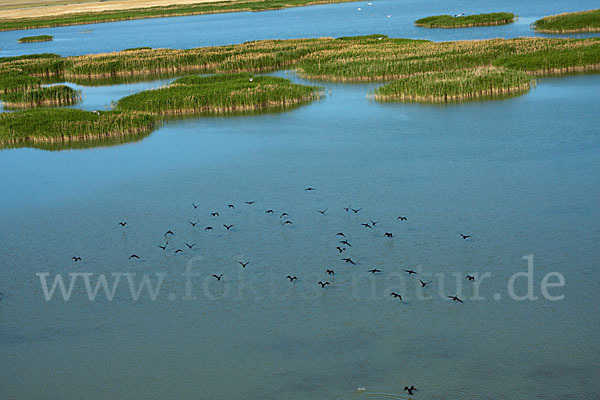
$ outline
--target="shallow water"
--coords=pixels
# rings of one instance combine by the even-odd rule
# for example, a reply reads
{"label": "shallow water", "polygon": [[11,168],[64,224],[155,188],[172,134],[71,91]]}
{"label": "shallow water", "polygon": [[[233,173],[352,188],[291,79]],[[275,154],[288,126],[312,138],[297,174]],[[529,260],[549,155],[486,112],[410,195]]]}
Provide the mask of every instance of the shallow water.
{"label": "shallow water", "polygon": [[[600,74],[541,79],[529,93],[511,99],[444,105],[376,103],[365,96],[376,86],[322,83],[327,94],[323,100],[283,113],[169,121],[148,137],[121,145],[80,150],[50,151],[26,148],[0,151],[0,274],[0,398],[360,399],[405,399],[404,385],[415,385],[419,389],[414,398],[445,399],[591,399],[600,397],[599,322],[597,307],[600,224],[600,131],[598,127]],[[66,303],[58,292],[46,302],[37,272],[52,274],[93,273],[92,286],[99,274],[134,273],[136,285],[144,274],[166,274],[155,302],[146,291],[134,302],[124,275],[111,302],[100,291],[95,301],[88,300],[81,276]],[[163,81],[83,88],[83,109],[103,109],[122,96],[169,82]],[[539,300],[514,301],[507,291],[511,275],[527,270],[527,255],[534,255],[534,294]],[[565,295],[560,301],[544,300],[540,287],[543,276],[556,271],[565,277],[565,286],[548,289],[551,295]],[[343,262],[336,248],[341,230],[352,245],[343,253],[357,262],[354,267]],[[465,275],[491,273],[480,285],[481,300],[474,300],[475,287],[464,279]],[[182,275],[188,266],[200,276],[191,278],[193,300],[186,300],[186,280]],[[540,15],[562,11],[559,2],[538,5]],[[419,281],[402,270],[413,268],[431,285],[419,292]],[[168,229],[175,231],[165,252],[159,248]],[[143,42],[156,47],[169,38],[156,35]],[[137,21],[110,26],[126,28],[135,38]],[[524,279],[517,279],[515,289],[519,296],[527,291]],[[287,212],[294,225],[281,225],[280,213]],[[281,11],[310,14],[317,7]],[[465,301],[462,305],[445,297],[456,293]],[[402,292],[404,302],[390,298],[391,291]],[[277,13],[254,13],[251,18],[269,18]],[[323,289],[316,283],[327,278],[333,284]],[[374,230],[359,225],[379,220]],[[376,267],[384,272],[375,276],[366,271]],[[277,73],[304,83],[290,72]],[[519,4],[508,4],[502,9],[515,10]],[[93,46],[76,51],[101,51]],[[349,204],[360,212],[343,211]],[[210,275],[224,274],[219,283]],[[134,252],[142,260],[128,260]],[[251,261],[244,269],[237,261]],[[473,235],[466,241],[458,232]],[[285,276],[299,277],[291,284]],[[200,23],[215,16],[194,19]],[[234,224],[229,232],[221,225]]]}
{"label": "shallow water", "polygon": [[[274,11],[216,14],[211,15],[162,18],[158,24],[155,19],[148,19],[9,32],[0,32],[0,57],[36,53],[51,52],[65,56],[115,51],[133,47],[150,46],[156,48],[187,48],[233,44],[254,40],[349,36],[379,33],[395,37],[417,38],[438,41],[479,39],[503,37],[508,38],[527,36],[556,36],[535,33],[529,26],[536,20],[547,15],[598,8],[597,2],[588,0],[530,2],[513,0],[505,2],[472,0],[450,1],[428,0],[375,0],[370,7],[366,1],[295,8]],[[512,12],[520,18],[514,23],[508,25],[459,29],[430,29],[414,26],[414,20],[431,15],[464,13],[473,14],[498,11]],[[47,34],[55,36],[52,42],[21,44],[17,42],[20,37]],[[560,36],[573,37],[588,37],[596,34],[572,34]]]}

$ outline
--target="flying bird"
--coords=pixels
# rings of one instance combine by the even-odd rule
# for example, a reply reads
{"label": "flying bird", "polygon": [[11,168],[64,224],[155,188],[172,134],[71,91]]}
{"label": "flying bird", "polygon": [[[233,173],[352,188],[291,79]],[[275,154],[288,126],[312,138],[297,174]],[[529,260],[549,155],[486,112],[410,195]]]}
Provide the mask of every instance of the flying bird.
{"label": "flying bird", "polygon": [[427,287],[425,286],[429,284],[433,282],[431,281],[425,282],[420,279],[419,278],[420,284],[421,282],[422,287]]}
{"label": "flying bird", "polygon": [[284,226],[286,224],[293,224],[293,222],[289,220],[287,220],[283,222]]}
{"label": "flying bird", "polygon": [[355,265],[355,263],[350,259],[352,258],[343,258],[342,260],[346,262],[347,263],[352,263],[350,264]]}
{"label": "flying bird", "polygon": [[323,210],[321,211],[322,210],[317,210],[320,214],[324,215],[328,209]]}
{"label": "flying bird", "polygon": [[373,229],[372,228],[372,226],[368,224],[370,223],[363,223],[361,225],[366,227],[367,228]]}
{"label": "flying bird", "polygon": [[212,274],[213,278],[214,277],[219,281],[220,281],[223,275],[223,274],[220,275]]}
{"label": "flying bird", "polygon": [[140,257],[135,254],[131,254],[133,255],[129,256],[129,259],[136,258],[136,259],[140,259]]}
{"label": "flying bird", "polygon": [[183,250],[181,249],[176,249],[174,252],[174,254],[183,253]]}
{"label": "flying bird", "polygon": [[373,274],[380,272],[381,272],[383,271],[376,269],[378,268],[374,268],[374,269],[367,271],[370,272]]}
{"label": "flying bird", "polygon": [[386,232],[384,235],[384,236],[389,238],[393,238],[393,234],[392,233]]}
{"label": "flying bird", "polygon": [[120,226],[125,227],[127,223],[126,221],[123,221],[119,222],[119,225],[122,225]]}
{"label": "flying bird", "polygon": [[335,274],[334,270],[327,269],[326,272],[328,275],[333,275]]}
{"label": "flying bird", "polygon": [[399,298],[402,302],[402,297],[401,295],[394,292],[393,292],[389,295],[395,298]]}
{"label": "flying bird", "polygon": [[289,275],[288,274],[287,279],[289,279],[291,283],[292,282],[295,280],[297,280],[297,278],[298,277],[294,276],[293,277]]}
{"label": "flying bird", "polygon": [[358,208],[360,209],[351,209],[355,214],[362,210],[362,208]]}
{"label": "flying bird", "polygon": [[449,298],[453,300],[454,301],[456,301],[462,303],[464,302],[460,299],[455,295],[456,296],[446,296]]}
{"label": "flying bird", "polygon": [[313,191],[317,189],[310,187],[308,187],[304,190],[307,191]]}
{"label": "flying bird", "polygon": [[174,233],[170,230],[169,230],[164,234],[165,238],[168,234],[174,235]]}
{"label": "flying bird", "polygon": [[186,242],[183,243],[191,250],[196,244],[195,243],[190,245],[191,244],[189,244]]}
{"label": "flying bird", "polygon": [[249,205],[251,205],[257,202],[255,201],[246,201],[245,203]]}
{"label": "flying bird", "polygon": [[461,233],[459,233],[463,239],[467,239],[468,238],[472,236],[470,235],[465,235]]}
{"label": "flying bird", "polygon": [[280,215],[280,219],[284,217],[289,216],[289,214],[285,212]]}
{"label": "flying bird", "polygon": [[408,391],[409,395],[413,395],[413,391],[414,391],[418,390],[413,386],[411,384],[411,387],[405,386],[404,391]]}
{"label": "flying bird", "polygon": [[219,216],[219,213],[217,212],[211,212],[211,215],[212,217]]}
{"label": "flying bird", "polygon": [[196,204],[192,202],[193,208],[196,209],[198,208],[198,204],[197,206]]}
{"label": "flying bird", "polygon": [[376,221],[370,220],[372,226],[374,227],[378,222],[379,221]]}
{"label": "flying bird", "polygon": [[341,232],[339,232],[335,234],[337,235],[335,236],[340,236],[345,237],[345,234]]}
{"label": "flying bird", "polygon": [[243,268],[247,267],[245,266],[249,264],[249,262],[247,262],[245,263],[240,261],[238,262],[241,266],[242,265]]}
{"label": "flying bird", "polygon": [[236,207],[232,204],[228,204],[228,208],[234,209]]}
{"label": "flying bird", "polygon": [[267,210],[266,209],[265,214],[272,214],[275,212],[271,209]]}
{"label": "flying bird", "polygon": [[199,221],[194,222],[190,221],[188,221],[194,228],[198,223]]}
{"label": "flying bird", "polygon": [[403,270],[409,274],[409,275],[414,274],[419,274],[411,269],[412,270],[405,270],[407,269]]}
{"label": "flying bird", "polygon": [[75,263],[76,262],[82,260],[81,257],[75,256],[73,256],[72,259]]}
{"label": "flying bird", "polygon": [[346,240],[342,240],[344,241],[339,241],[339,243],[346,245],[350,247],[352,247],[352,245]]}
{"label": "flying bird", "polygon": [[399,216],[398,218],[397,216],[397,220],[406,221],[407,221],[407,217],[403,216]]}
{"label": "flying bird", "polygon": [[229,225],[223,224],[223,225],[227,230],[231,230],[229,229],[235,225],[233,224]]}
{"label": "flying bird", "polygon": [[470,281],[475,281],[475,277],[471,276],[472,275],[468,275],[467,274],[466,279]]}
{"label": "flying bird", "polygon": [[163,250],[165,250],[168,244],[168,241],[164,246],[159,245],[157,246]]}
{"label": "flying bird", "polygon": [[323,289],[326,285],[330,285],[331,284],[327,281],[323,283],[324,282],[320,281],[317,283],[320,284]]}
{"label": "flying bird", "polygon": [[343,248],[339,246],[338,246],[335,248],[339,251],[340,255],[345,249],[346,251],[346,248]]}
{"label": "flying bird", "polygon": [[347,206],[349,207],[343,207],[343,209],[347,212],[349,212],[350,208],[351,210],[351,205]]}

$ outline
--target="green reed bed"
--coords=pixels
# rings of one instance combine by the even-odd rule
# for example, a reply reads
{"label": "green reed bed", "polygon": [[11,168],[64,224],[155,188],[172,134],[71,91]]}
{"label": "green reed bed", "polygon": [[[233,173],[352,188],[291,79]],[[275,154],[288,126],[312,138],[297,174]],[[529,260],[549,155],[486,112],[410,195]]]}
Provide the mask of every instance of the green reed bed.
{"label": "green reed bed", "polygon": [[48,35],[39,35],[37,36],[33,36],[23,37],[19,39],[18,40],[19,43],[27,43],[52,41],[54,36]]}
{"label": "green reed bed", "polygon": [[227,1],[219,2],[150,7],[125,10],[77,13],[55,16],[27,18],[0,19],[0,31],[40,28],[73,25],[108,22],[137,19],[167,17],[216,13],[251,11],[261,11],[320,4],[346,2],[355,0],[242,0],[240,1]]}
{"label": "green reed bed", "polygon": [[600,31],[600,9],[593,10],[567,13],[544,17],[533,24],[536,31],[548,33],[564,33],[587,32],[596,32]]}
{"label": "green reed bed", "polygon": [[310,101],[320,96],[318,87],[295,84],[284,78],[265,76],[257,76],[247,73],[210,76],[188,76],[177,80],[167,87],[145,91],[123,98],[117,102],[116,110],[142,112],[160,115],[173,115],[223,113],[227,113],[243,111],[264,110],[271,108],[284,108]]}
{"label": "green reed bed", "polygon": [[428,102],[444,102],[465,100],[497,96],[512,93],[522,93],[529,90],[532,78],[523,72],[494,67],[482,67],[470,70],[461,70],[446,72],[440,72],[404,78],[380,87],[374,91],[374,99],[381,101],[405,101]]}
{"label": "green reed bed", "polygon": [[64,108],[47,108],[21,111],[0,114],[0,144],[5,145],[23,142],[53,142],[70,141],[105,138],[150,132],[155,127],[156,121],[151,115],[138,113],[125,113],[112,111],[104,112],[90,112],[76,109]]}
{"label": "green reed bed", "polygon": [[0,98],[3,102],[6,108],[24,108],[65,106],[75,104],[81,100],[80,92],[66,85],[56,85],[54,86],[44,87],[23,91],[15,91],[1,95]]}
{"label": "green reed bed", "polygon": [[415,25],[430,28],[460,28],[482,26],[503,25],[513,23],[516,16],[512,13],[500,12],[490,13],[473,15],[459,16],[444,15],[432,16],[420,19],[415,21]]}

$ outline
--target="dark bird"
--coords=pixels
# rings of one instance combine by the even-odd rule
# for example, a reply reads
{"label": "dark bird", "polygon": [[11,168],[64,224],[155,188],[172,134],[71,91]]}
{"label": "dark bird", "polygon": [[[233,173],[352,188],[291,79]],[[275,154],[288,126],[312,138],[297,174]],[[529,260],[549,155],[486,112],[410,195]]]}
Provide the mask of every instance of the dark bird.
{"label": "dark bird", "polygon": [[335,236],[340,236],[345,237],[345,234],[341,232],[339,232],[335,234],[337,235]]}
{"label": "dark bird", "polygon": [[363,209],[361,208],[357,209],[351,209],[355,214],[359,212],[359,211]]}
{"label": "dark bird", "polygon": [[389,295],[395,298],[399,298],[402,302],[402,297],[401,295],[394,292],[393,292]]}
{"label": "dark bird", "polygon": [[213,227],[209,226],[208,225],[205,229],[205,231],[212,230],[213,230]]}
{"label": "dark bird", "polygon": [[401,216],[400,216],[396,218],[398,219],[396,220],[407,221],[407,217]]}
{"label": "dark bird", "polygon": [[475,277],[471,276],[472,275],[468,275],[467,274],[466,279],[470,281],[475,281]]}
{"label": "dark bird", "polygon": [[289,216],[289,214],[285,212],[280,215],[280,219],[284,217]]}
{"label": "dark bird", "polygon": [[317,190],[315,188],[309,187],[304,190],[306,191],[310,191]]}
{"label": "dark bird", "polygon": [[211,215],[212,217],[219,216],[219,213],[217,212],[211,212]]}
{"label": "dark bird", "polygon": [[194,222],[190,221],[188,221],[194,228],[198,223],[199,221]]}
{"label": "dark bird", "polygon": [[376,221],[370,220],[372,226],[374,227],[378,222],[379,221]]}
{"label": "dark bird", "polygon": [[352,258],[343,258],[342,260],[346,262],[347,263],[352,263],[350,264],[355,265],[355,263],[350,259]]}
{"label": "dark bird", "polygon": [[461,233],[459,233],[463,239],[467,239],[468,238],[472,236],[470,235],[465,235]]}
{"label": "dark bird", "polygon": [[349,207],[343,207],[343,209],[347,212],[349,212],[350,208],[351,210],[351,205],[347,206]]}
{"label": "dark bird", "polygon": [[75,256],[73,256],[72,259],[75,263],[76,262],[82,260],[81,257]]}
{"label": "dark bird", "polygon": [[422,287],[426,287],[426,285],[432,283],[432,281],[425,282],[419,279],[420,283],[421,283]]}
{"label": "dark bird", "polygon": [[411,269],[412,270],[405,270],[407,269],[403,270],[409,274],[409,275],[414,274],[419,274]]}
{"label": "dark bird", "polygon": [[452,300],[462,303],[464,302],[460,299],[455,295],[456,296],[447,296],[447,297],[452,299]]}
{"label": "dark bird", "polygon": [[251,205],[257,202],[255,201],[246,201],[245,203],[249,205]]}
{"label": "dark bird", "polygon": [[227,230],[231,230],[229,229],[235,225],[233,224],[229,225],[223,224],[223,225]]}
{"label": "dark bird", "polygon": [[325,286],[331,284],[327,281],[323,283],[322,281],[319,281],[318,284],[320,284],[323,289]]}
{"label": "dark bird", "polygon": [[243,268],[247,267],[245,266],[249,264],[249,262],[247,262],[245,263],[240,261],[238,262],[241,266],[242,265]]}
{"label": "dark bird", "polygon": [[325,214],[328,209],[323,210],[322,211],[320,210],[316,210],[323,215]]}
{"label": "dark bird", "polygon": [[127,223],[126,221],[123,221],[119,222],[119,225],[122,225],[120,226],[125,227]]}
{"label": "dark bird", "polygon": [[183,250],[181,249],[176,249],[174,252],[174,254],[183,253]]}
{"label": "dark bird", "polygon": [[373,274],[380,272],[382,272],[382,271],[375,268],[374,269],[367,271],[370,272]]}
{"label": "dark bird", "polygon": [[335,274],[334,270],[327,269],[326,272],[328,275],[333,275]]}
{"label": "dark bird", "polygon": [[265,214],[272,214],[275,212],[271,209],[267,210],[266,209]]}
{"label": "dark bird", "polygon": [[214,277],[219,281],[220,281],[223,275],[223,274],[220,275],[212,274],[213,278]]}
{"label": "dark bird", "polygon": [[346,245],[350,247],[352,247],[352,245],[346,240],[342,240],[344,241],[340,241],[340,243]]}
{"label": "dark bird", "polygon": [[189,244],[186,242],[183,243],[191,250],[196,244],[195,243],[190,245],[191,244]]}
{"label": "dark bird", "polygon": [[236,207],[232,204],[228,204],[228,208],[234,209]]}
{"label": "dark bird", "polygon": [[164,246],[159,245],[157,246],[163,250],[165,250],[168,244],[168,241]]}
{"label": "dark bird", "polygon": [[170,230],[169,230],[164,234],[165,238],[168,234],[174,235],[174,233]]}
{"label": "dark bird", "polygon": [[129,256],[129,259],[136,258],[136,259],[140,259],[140,257],[135,254],[131,254],[133,255]]}
{"label": "dark bird", "polygon": [[193,208],[196,209],[199,207],[194,203],[192,201]]}
{"label": "dark bird", "polygon": [[373,229],[372,228],[372,226],[368,224],[370,223],[363,223],[361,225],[366,227],[367,228]]}
{"label": "dark bird", "polygon": [[386,232],[384,235],[384,236],[389,238],[393,238],[393,234],[392,233]]}
{"label": "dark bird", "polygon": [[418,390],[413,386],[411,384],[411,387],[405,386],[404,391],[408,391],[409,395],[413,395],[413,391],[414,391]]}
{"label": "dark bird", "polygon": [[340,255],[345,249],[346,251],[346,248],[343,248],[339,246],[338,246],[335,248],[339,251]]}
{"label": "dark bird", "polygon": [[289,279],[291,283],[292,282],[295,280],[297,280],[297,278],[298,277],[294,276],[293,277],[289,275],[288,274],[287,279]]}
{"label": "dark bird", "polygon": [[293,222],[289,220],[285,220],[287,221],[283,222],[284,226],[286,224],[293,224]]}

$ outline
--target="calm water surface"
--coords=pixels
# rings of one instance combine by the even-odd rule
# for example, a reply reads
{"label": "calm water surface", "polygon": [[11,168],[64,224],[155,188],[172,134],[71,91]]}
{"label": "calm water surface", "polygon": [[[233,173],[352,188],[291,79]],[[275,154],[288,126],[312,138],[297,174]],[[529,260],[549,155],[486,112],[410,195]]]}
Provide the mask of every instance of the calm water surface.
{"label": "calm water surface", "polygon": [[[7,32],[0,32],[0,57],[36,53],[49,52],[65,55],[75,55],[115,51],[133,47],[146,46],[157,48],[189,48],[240,43],[251,40],[349,36],[378,33],[396,37],[419,38],[437,41],[494,38],[501,37],[508,38],[526,36],[557,36],[537,34],[529,27],[534,21],[547,15],[598,8],[598,1],[582,0],[565,1],[561,0],[537,1],[533,2],[513,0],[506,1],[474,0],[449,1],[429,0],[373,0],[370,7],[366,1],[295,8],[274,11],[260,12],[233,13],[165,18],[158,21],[151,19]],[[432,29],[416,27],[413,21],[430,15],[466,13],[473,14],[498,11],[512,12],[520,17],[515,23],[503,26],[455,29]],[[22,44],[17,42],[20,37],[41,34],[49,34],[55,36],[52,42]],[[589,37],[595,34],[571,34],[566,37]]]}
{"label": "calm water surface", "polygon": [[[0,398],[122,399],[174,398],[191,399],[404,399],[404,385],[419,387],[416,399],[591,399],[600,397],[599,322],[597,296],[599,292],[600,192],[599,74],[543,79],[528,94],[510,99],[447,105],[379,104],[366,98],[375,85],[322,84],[327,94],[321,101],[283,113],[169,121],[148,137],[124,145],[80,150],[50,151],[24,148],[0,151],[0,235],[2,239],[0,323]],[[155,302],[145,292],[134,302],[124,276],[111,302],[101,292],[90,302],[80,279],[67,303],[58,295],[45,301],[38,272],[95,274],[134,273],[136,285],[144,274],[166,274]],[[161,81],[83,89],[84,109],[103,109],[122,96],[169,82]],[[356,3],[266,13],[222,15],[218,18],[251,18],[268,23],[273,16],[296,13],[310,33],[289,36],[321,36],[310,29],[314,10],[355,12]],[[139,25],[158,21],[146,20],[113,25],[116,39],[127,32],[136,45],[191,47],[220,41],[190,43],[179,33],[179,45],[164,43],[168,35],[140,37]],[[506,284],[514,273],[527,271],[527,255],[534,255],[534,301],[516,301],[509,298]],[[542,5],[484,3],[482,11],[501,9],[534,16],[592,6],[546,2]],[[131,46],[118,39],[111,43],[81,43],[56,51],[67,54],[112,50]],[[566,296],[561,301],[545,301],[539,288],[543,277],[551,271],[565,275],[565,287],[551,288],[549,294]],[[463,278],[467,273],[492,274],[480,286],[481,301],[472,300],[475,288]],[[352,245],[343,253],[356,261],[355,267],[343,262],[336,248],[341,230]],[[402,271],[411,267],[433,283],[420,293],[418,280]],[[186,299],[185,266],[200,275],[192,279],[192,301]],[[418,3],[374,1],[373,6],[403,4],[416,16]],[[430,2],[422,15],[447,11],[438,3]],[[168,229],[175,231],[165,252],[159,248]],[[519,296],[527,291],[524,277],[514,284]],[[283,227],[278,216],[284,211],[295,224]],[[332,35],[364,33],[340,26]],[[466,301],[461,305],[444,297],[458,293]],[[234,35],[249,40],[250,24]],[[392,291],[403,293],[404,302],[389,298]],[[370,220],[379,222],[374,230],[359,225]],[[327,279],[333,284],[322,290],[316,282]],[[198,25],[216,16],[189,19]],[[288,37],[284,29],[272,32],[273,37]],[[468,2],[451,8],[469,12]],[[165,26],[185,18],[159,20]],[[375,267],[384,272],[375,276],[366,271]],[[464,33],[444,31],[448,39]],[[290,72],[278,73],[304,83]],[[343,211],[350,203],[359,213]],[[459,232],[473,235],[462,241]],[[220,283],[211,274],[224,274]],[[422,36],[409,32],[393,36]],[[135,252],[141,260],[127,260]],[[251,261],[244,269],[237,261]],[[291,284],[285,276],[299,277]],[[221,225],[234,224],[229,232]]]}

